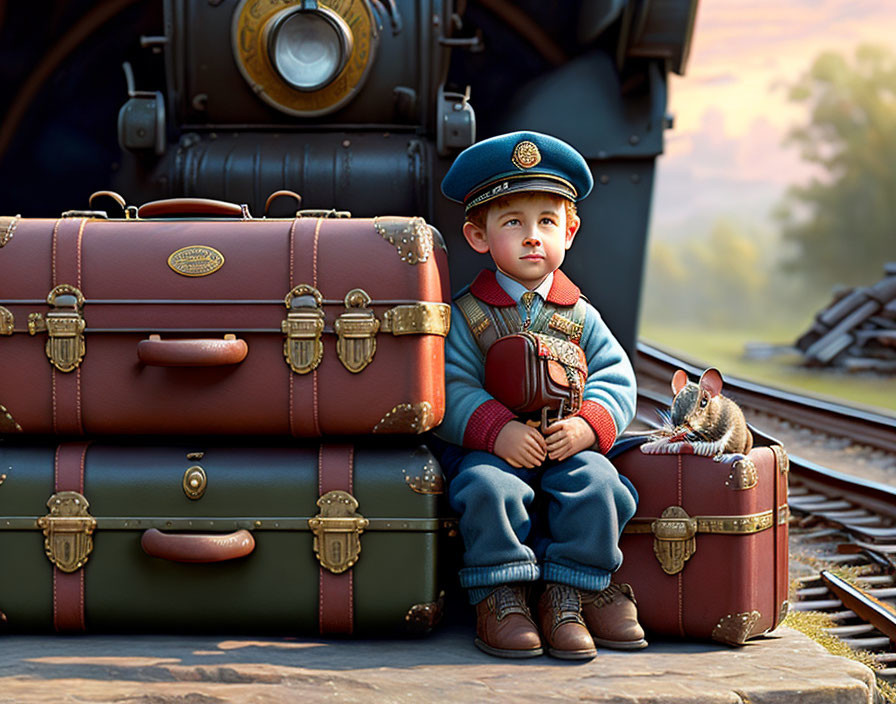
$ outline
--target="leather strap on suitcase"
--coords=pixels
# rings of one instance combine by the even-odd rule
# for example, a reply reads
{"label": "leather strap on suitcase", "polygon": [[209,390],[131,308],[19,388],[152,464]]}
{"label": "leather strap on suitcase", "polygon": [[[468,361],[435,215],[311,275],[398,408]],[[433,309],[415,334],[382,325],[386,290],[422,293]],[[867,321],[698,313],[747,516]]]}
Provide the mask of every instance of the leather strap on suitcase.
{"label": "leather strap on suitcase", "polygon": [[[65,572],[55,565],[53,571],[53,600],[54,626],[57,632],[86,632],[85,597],[85,576],[84,569],[79,569],[74,572]],[[72,491],[84,495],[84,470],[86,453],[89,443],[60,443],[55,456],[55,492]]]}
{"label": "leather strap on suitcase", "polygon": [[[354,626],[353,570],[349,569],[336,575],[321,565],[319,569],[319,629],[321,634],[352,634]],[[319,449],[318,464],[318,479],[319,495],[323,496],[330,491],[342,490],[351,494],[353,490],[354,446],[345,444],[322,444]]]}
{"label": "leather strap on suitcase", "polygon": [[[53,234],[51,261],[53,287],[66,285],[74,287],[80,291],[82,287],[82,239],[86,219],[74,219],[64,218],[57,221]],[[61,434],[84,435],[81,410],[81,366],[71,371],[63,372],[51,366],[52,381],[51,379],[53,425],[54,433]]]}

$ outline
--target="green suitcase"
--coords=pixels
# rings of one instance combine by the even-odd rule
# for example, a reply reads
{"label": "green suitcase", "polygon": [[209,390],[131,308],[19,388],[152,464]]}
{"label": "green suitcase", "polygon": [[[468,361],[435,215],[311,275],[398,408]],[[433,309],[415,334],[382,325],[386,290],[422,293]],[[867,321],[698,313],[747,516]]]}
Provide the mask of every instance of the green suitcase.
{"label": "green suitcase", "polygon": [[224,447],[203,442],[170,446],[76,443],[43,445],[18,442],[0,444],[0,625],[17,632],[49,631],[282,632],[297,634],[377,634],[429,631],[440,615],[441,602],[436,570],[440,497],[445,483],[437,463],[425,446],[396,443]]}

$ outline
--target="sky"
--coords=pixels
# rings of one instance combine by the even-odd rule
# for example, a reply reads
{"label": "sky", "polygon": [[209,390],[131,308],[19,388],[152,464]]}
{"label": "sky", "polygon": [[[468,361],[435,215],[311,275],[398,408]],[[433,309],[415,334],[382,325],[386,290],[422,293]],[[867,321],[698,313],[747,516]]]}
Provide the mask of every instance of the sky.
{"label": "sky", "polygon": [[782,145],[789,128],[806,120],[805,106],[788,102],[786,87],[800,77],[820,52],[830,49],[851,56],[857,46],[865,42],[892,46],[896,30],[896,3],[891,0],[700,0],[691,51],[684,78],[673,74],[670,80],[669,112],[675,116],[675,128],[666,132],[665,154],[659,158],[652,216],[651,237],[673,239],[693,230],[695,221],[707,222],[719,214],[739,215],[763,221],[789,184],[806,182],[812,172],[799,158],[796,148]]}

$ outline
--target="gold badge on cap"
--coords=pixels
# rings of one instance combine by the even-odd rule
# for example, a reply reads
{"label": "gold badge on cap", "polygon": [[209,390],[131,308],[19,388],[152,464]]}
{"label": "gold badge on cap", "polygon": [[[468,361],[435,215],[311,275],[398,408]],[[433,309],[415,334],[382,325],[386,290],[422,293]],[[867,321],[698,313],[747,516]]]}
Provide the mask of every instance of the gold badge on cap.
{"label": "gold badge on cap", "polygon": [[522,141],[515,146],[511,160],[517,168],[527,169],[536,166],[541,160],[541,155],[536,145],[530,141]]}

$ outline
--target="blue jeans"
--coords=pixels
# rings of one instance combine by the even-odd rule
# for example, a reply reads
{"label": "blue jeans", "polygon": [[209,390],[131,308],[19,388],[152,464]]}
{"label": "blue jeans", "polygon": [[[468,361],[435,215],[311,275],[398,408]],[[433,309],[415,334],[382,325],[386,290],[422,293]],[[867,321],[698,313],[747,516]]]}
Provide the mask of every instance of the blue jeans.
{"label": "blue jeans", "polygon": [[601,590],[609,585],[611,574],[623,563],[618,541],[622,529],[635,513],[637,494],[630,482],[619,475],[607,457],[591,451],[581,452],[562,462],[548,461],[537,469],[516,469],[489,452],[473,451],[453,458],[445,467],[451,477],[448,493],[450,504],[460,515],[459,528],[465,544],[464,567],[460,573],[461,585],[469,589],[471,603],[484,599],[494,586],[509,582],[544,580],[562,583],[586,590]]}

